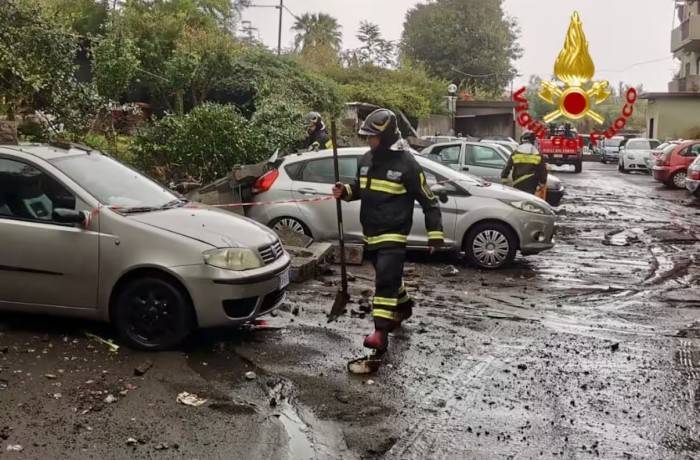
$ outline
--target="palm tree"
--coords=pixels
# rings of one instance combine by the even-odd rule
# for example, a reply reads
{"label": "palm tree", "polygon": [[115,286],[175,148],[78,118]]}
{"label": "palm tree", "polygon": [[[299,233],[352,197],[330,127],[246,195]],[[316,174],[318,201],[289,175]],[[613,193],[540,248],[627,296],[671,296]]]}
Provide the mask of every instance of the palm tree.
{"label": "palm tree", "polygon": [[299,52],[304,53],[310,49],[319,48],[329,48],[335,51],[339,51],[342,44],[342,36],[341,27],[336,19],[329,15],[322,13],[314,14],[306,13],[298,18],[291,30],[296,31],[295,40],[295,49]]}

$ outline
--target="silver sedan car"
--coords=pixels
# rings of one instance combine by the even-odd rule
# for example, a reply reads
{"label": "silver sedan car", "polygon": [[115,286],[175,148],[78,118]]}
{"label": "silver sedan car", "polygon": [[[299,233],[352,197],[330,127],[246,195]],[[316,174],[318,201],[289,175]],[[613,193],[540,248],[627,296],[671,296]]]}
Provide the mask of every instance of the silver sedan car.
{"label": "silver sedan car", "polygon": [[249,321],[276,308],[283,300],[288,283],[290,259],[273,231],[245,217],[184,201],[135,171],[100,153],[70,146],[25,145],[21,146],[0,146],[0,234],[3,240],[0,255],[0,309],[71,316],[112,322],[123,340],[133,347],[153,350],[169,348],[181,342],[194,328],[233,325]]}
{"label": "silver sedan car", "polygon": [[[452,250],[463,251],[470,262],[479,267],[493,269],[501,267],[512,261],[518,250],[524,255],[535,254],[553,247],[556,215],[547,203],[529,194],[498,184],[493,184],[417,155],[416,159],[424,170],[428,181],[442,202],[441,207],[447,247]],[[318,240],[332,240],[337,238],[336,204],[332,201],[305,202],[300,200],[329,196],[334,182],[334,171],[331,150],[314,153],[294,154],[283,158],[280,165],[258,181],[256,200],[263,201],[295,200],[295,202],[250,207],[248,216],[273,228],[304,233]],[[360,148],[340,149],[339,160],[341,182],[350,183],[356,176],[358,161],[367,150]],[[343,203],[343,215],[346,236],[352,241],[363,242],[363,234],[359,218],[360,202]],[[417,248],[427,247],[428,239],[421,208],[416,204],[413,227],[409,240],[409,247]]]}

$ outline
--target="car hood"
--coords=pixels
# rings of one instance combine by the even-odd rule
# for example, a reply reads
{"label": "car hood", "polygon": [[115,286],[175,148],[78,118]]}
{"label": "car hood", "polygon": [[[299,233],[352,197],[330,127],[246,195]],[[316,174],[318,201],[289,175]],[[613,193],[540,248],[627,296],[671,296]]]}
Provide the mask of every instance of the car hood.
{"label": "car hood", "polygon": [[130,215],[128,219],[199,241],[217,248],[245,247],[254,249],[274,243],[278,239],[275,233],[260,224],[239,215],[198,204],[194,204],[184,207],[161,211]]}
{"label": "car hood", "polygon": [[500,184],[486,182],[482,185],[473,185],[468,187],[468,191],[472,196],[496,199],[500,200],[519,201],[534,201],[551,211],[551,215],[555,215],[555,212],[547,202],[529,193],[524,192],[517,189]]}

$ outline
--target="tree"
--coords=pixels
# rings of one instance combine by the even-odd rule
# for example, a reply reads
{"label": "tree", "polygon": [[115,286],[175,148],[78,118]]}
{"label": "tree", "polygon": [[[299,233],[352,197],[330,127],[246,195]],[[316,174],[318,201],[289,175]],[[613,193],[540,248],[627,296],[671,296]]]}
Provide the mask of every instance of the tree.
{"label": "tree", "polygon": [[17,108],[24,106],[39,109],[50,108],[55,94],[60,90],[72,85],[75,67],[73,61],[77,48],[77,40],[68,31],[45,20],[38,9],[30,4],[11,0],[7,0],[0,9],[0,86],[0,93],[5,97],[8,119],[14,120]]}
{"label": "tree", "polygon": [[468,73],[465,83],[467,91],[483,90],[498,96],[516,73],[511,63],[521,55],[521,50],[516,42],[518,30],[515,20],[505,17],[502,6],[503,0],[437,0],[430,3],[418,5],[407,13],[402,40],[402,51],[404,56],[425,65],[433,75],[452,80],[458,80]]}
{"label": "tree", "polygon": [[317,51],[320,49],[329,49],[336,53],[340,50],[342,43],[342,34],[338,21],[333,17],[324,13],[314,14],[306,13],[297,19],[292,29],[296,33],[295,40],[295,47],[296,51],[306,55],[313,51]]}
{"label": "tree", "polygon": [[382,67],[393,67],[396,63],[396,46],[390,41],[386,40],[382,37],[380,29],[378,25],[367,21],[362,21],[356,37],[362,43],[361,47],[355,50],[351,50],[345,53],[345,60],[349,65],[360,64],[370,64]]}

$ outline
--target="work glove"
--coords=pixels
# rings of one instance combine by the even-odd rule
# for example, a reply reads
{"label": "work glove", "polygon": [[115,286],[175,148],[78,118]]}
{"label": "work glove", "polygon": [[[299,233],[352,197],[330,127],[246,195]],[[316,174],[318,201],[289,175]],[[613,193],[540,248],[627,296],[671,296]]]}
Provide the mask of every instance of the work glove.
{"label": "work glove", "polygon": [[338,182],[333,187],[332,191],[333,197],[337,200],[338,200],[342,199],[345,189],[344,185],[342,183]]}

